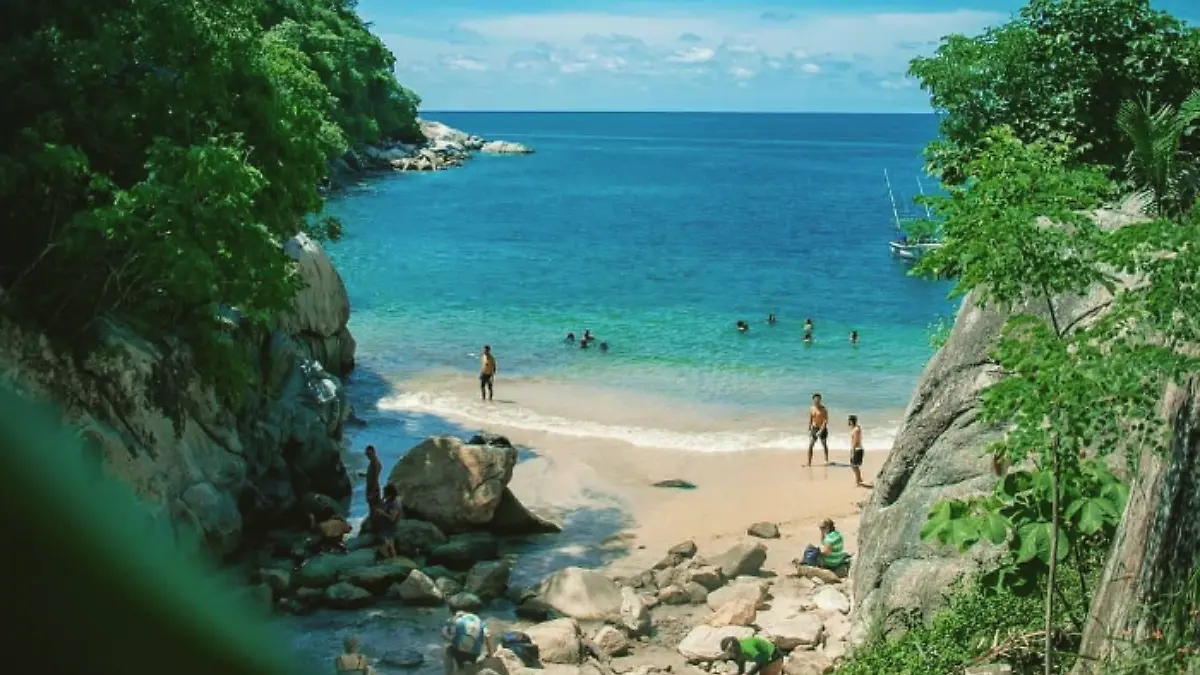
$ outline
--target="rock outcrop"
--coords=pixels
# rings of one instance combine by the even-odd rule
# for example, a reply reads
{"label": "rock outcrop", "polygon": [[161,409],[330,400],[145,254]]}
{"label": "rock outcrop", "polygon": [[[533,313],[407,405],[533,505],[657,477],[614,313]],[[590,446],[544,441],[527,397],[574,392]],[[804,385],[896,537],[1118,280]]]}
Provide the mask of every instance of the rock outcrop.
{"label": "rock outcrop", "polygon": [[1193,378],[1187,387],[1171,387],[1164,399],[1164,407],[1173,428],[1173,441],[1167,453],[1143,452],[1137,474],[1102,579],[1095,592],[1080,651],[1086,657],[1079,660],[1075,673],[1091,673],[1089,666],[1111,657],[1131,640],[1144,640],[1154,627],[1148,623],[1146,611],[1171,593],[1193,573],[1200,557],[1200,521],[1195,517],[1200,510],[1200,378]]}
{"label": "rock outcrop", "polygon": [[558,532],[560,527],[525,508],[508,488],[517,459],[517,450],[505,441],[480,436],[467,443],[449,435],[429,438],[409,450],[393,468],[387,481],[396,488],[409,515],[433,524],[442,531],[452,533],[483,530],[503,535],[520,535]]}
{"label": "rock outcrop", "polygon": [[520,143],[498,140],[486,140],[436,121],[418,120],[425,139],[424,143],[412,144],[384,141],[357,151],[351,151],[331,163],[331,172],[335,178],[360,171],[382,171],[423,172],[444,170],[462,165],[478,152],[497,155],[525,155],[534,153],[533,149]]}
{"label": "rock outcrop", "polygon": [[[994,308],[980,308],[973,293],[965,298],[947,342],[928,363],[906,411],[904,421],[861,518],[857,553],[852,570],[856,628],[861,631],[874,620],[884,620],[897,608],[932,610],[943,603],[945,589],[959,576],[975,571],[995,554],[986,547],[976,547],[966,554],[928,545],[920,540],[920,530],[933,503],[946,498],[960,498],[991,492],[996,480],[991,459],[984,454],[995,432],[977,421],[979,394],[999,376],[988,355],[1009,315]],[[1073,326],[1102,314],[1112,297],[1101,288],[1081,298],[1061,298],[1055,303],[1057,316],[1064,326]],[[1099,211],[1093,217],[1103,228],[1114,229],[1146,218],[1123,211]],[[1046,316],[1045,305],[1034,303],[1020,311]]]}
{"label": "rock outcrop", "polygon": [[350,411],[339,378],[330,371],[345,373],[353,364],[354,341],[346,329],[349,304],[343,284],[320,247],[301,234],[284,246],[296,259],[307,288],[297,296],[294,313],[279,320],[277,329],[264,334],[238,328],[237,336],[251,347],[255,377],[237,405],[223,400],[196,381],[191,355],[176,343],[149,343],[124,325],[108,324],[102,330],[103,347],[82,360],[56,350],[44,337],[8,323],[0,324],[0,360],[25,393],[60,405],[65,423],[78,428],[101,466],[131,487],[163,532],[198,538],[206,549],[221,557],[239,548],[246,530],[269,526],[294,509],[304,495],[316,493],[339,499],[349,495],[350,483],[341,460],[341,432]]}

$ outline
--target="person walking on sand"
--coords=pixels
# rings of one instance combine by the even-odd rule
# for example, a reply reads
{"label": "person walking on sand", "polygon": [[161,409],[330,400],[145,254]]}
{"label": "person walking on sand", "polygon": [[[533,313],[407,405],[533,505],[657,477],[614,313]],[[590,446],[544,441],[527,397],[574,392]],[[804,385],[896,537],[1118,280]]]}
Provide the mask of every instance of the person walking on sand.
{"label": "person walking on sand", "polygon": [[854,474],[856,487],[864,487],[861,476],[861,467],[864,459],[863,436],[863,432],[856,415],[849,415],[848,422],[851,430],[850,435],[851,454],[850,455],[850,466]]}
{"label": "person walking on sand", "polygon": [[481,360],[480,380],[481,394],[481,399],[485,401],[492,400],[493,394],[493,384],[497,366],[496,360],[491,351],[490,345],[484,345]]}
{"label": "person walking on sand", "polygon": [[819,440],[823,448],[826,464],[829,464],[829,451],[827,443],[828,433],[828,412],[822,402],[822,397],[820,393],[814,393],[812,397],[813,402],[810,411],[809,427],[810,441],[807,466],[812,466],[813,455],[816,444]]}

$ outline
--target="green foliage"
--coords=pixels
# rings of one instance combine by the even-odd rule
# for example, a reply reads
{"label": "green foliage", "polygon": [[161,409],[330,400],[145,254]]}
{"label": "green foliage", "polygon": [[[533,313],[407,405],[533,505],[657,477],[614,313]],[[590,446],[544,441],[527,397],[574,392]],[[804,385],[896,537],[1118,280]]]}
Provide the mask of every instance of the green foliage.
{"label": "green foliage", "polygon": [[153,340],[175,335],[193,350],[200,372],[231,395],[244,365],[231,335],[239,326],[262,324],[289,305],[299,283],[280,243],[301,230],[319,239],[338,235],[337,223],[319,216],[323,203],[317,187],[325,175],[327,159],[343,152],[348,140],[363,142],[383,136],[412,138],[416,102],[391,77],[392,58],[355,15],[351,5],[337,0],[227,0],[131,3],[116,1],[18,4],[4,10],[0,84],[6,94],[0,101],[0,216],[11,231],[22,233],[0,251],[0,277],[5,312],[23,318],[61,342],[90,344],[103,317],[126,320]]}
{"label": "green foliage", "polygon": [[1149,0],[1032,0],[1012,20],[974,37],[947,35],[933,56],[913,59],[909,71],[930,95],[934,108],[942,113],[941,140],[929,146],[926,154],[934,173],[953,185],[964,180],[963,166],[975,156],[988,129],[1008,125],[1020,139],[1079,143],[1084,162],[1112,167],[1121,167],[1130,146],[1117,128],[1117,113],[1120,102],[1144,94],[1163,104],[1178,105],[1200,82],[1200,33],[1168,14],[1153,9]]}
{"label": "green foliage", "polygon": [[1168,104],[1157,108],[1148,95],[1139,101],[1129,100],[1122,103],[1117,113],[1117,125],[1132,147],[1126,159],[1125,174],[1134,187],[1150,193],[1155,214],[1164,217],[1175,217],[1187,211],[1195,200],[1200,183],[1200,173],[1182,148],[1184,140],[1193,133],[1200,118],[1200,89],[1196,89],[1183,103],[1178,111]]}
{"label": "green foliage", "polygon": [[929,326],[929,333],[928,340],[930,346],[935,352],[943,347],[948,339],[953,328],[954,320],[946,317],[940,317]]}
{"label": "green foliage", "polygon": [[[968,182],[948,188],[947,194],[921,197],[941,223],[943,245],[920,260],[913,271],[935,277],[957,276],[956,295],[979,288],[981,304],[996,302],[1006,306],[1017,305],[1034,293],[1078,293],[1102,279],[1095,265],[1095,242],[1100,234],[1094,223],[1079,211],[1096,206],[1112,189],[1101,170],[1090,168],[1067,169],[1070,152],[1064,146],[1045,142],[1022,143],[1008,127],[989,131],[980,142],[980,154],[962,167]],[[1063,228],[1044,227],[1042,217],[1068,226]]]}
{"label": "green foliage", "polygon": [[[926,622],[916,615],[899,616],[905,633],[891,637],[881,630],[873,631],[865,644],[854,649],[847,660],[835,670],[840,675],[876,675],[882,673],[898,675],[958,675],[996,649],[999,655],[1013,665],[1016,673],[1031,673],[1040,659],[1040,647],[1035,640],[1041,619],[1041,603],[1034,594],[1017,594],[1003,588],[997,589],[975,582],[962,582],[949,589],[946,606]],[[1085,560],[1086,581],[1070,573],[1064,596],[1068,606],[1078,606],[1082,600],[1077,590],[1085,586],[1093,586],[1103,562],[1092,555]],[[1076,645],[1071,638],[1055,643],[1055,648],[1068,653]],[[1055,672],[1066,672],[1071,664],[1069,658],[1061,660]]]}

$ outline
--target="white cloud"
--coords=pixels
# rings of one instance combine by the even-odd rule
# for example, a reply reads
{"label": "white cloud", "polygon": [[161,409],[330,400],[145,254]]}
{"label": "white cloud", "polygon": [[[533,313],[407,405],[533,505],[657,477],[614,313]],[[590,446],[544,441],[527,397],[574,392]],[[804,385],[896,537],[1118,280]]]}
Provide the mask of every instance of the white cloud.
{"label": "white cloud", "polygon": [[440,61],[442,65],[449,69],[479,72],[487,71],[488,67],[486,63],[474,57],[462,55],[446,55],[441,57]]}
{"label": "white cloud", "polygon": [[708,47],[692,47],[687,49],[677,51],[671,55],[667,57],[667,61],[678,63],[702,63],[712,60],[716,54],[716,50]]}
{"label": "white cloud", "polygon": [[734,67],[728,70],[730,75],[740,80],[751,79],[756,75],[756,71],[742,67]]}
{"label": "white cloud", "polygon": [[801,65],[801,70],[806,73],[813,74],[818,74],[822,71],[818,64],[810,62],[808,62]]}

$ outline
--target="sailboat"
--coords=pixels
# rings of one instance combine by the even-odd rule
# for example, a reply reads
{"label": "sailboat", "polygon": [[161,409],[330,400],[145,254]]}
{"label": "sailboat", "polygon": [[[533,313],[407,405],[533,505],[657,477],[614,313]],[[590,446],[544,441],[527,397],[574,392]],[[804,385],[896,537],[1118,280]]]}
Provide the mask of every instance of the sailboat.
{"label": "sailboat", "polygon": [[[914,242],[904,233],[903,222],[917,220],[910,217],[902,219],[899,213],[888,173],[885,168],[884,172],[885,182],[887,186],[895,223],[897,230],[900,234],[899,239],[890,241],[889,246],[893,255],[907,261],[914,261],[918,260],[927,253],[940,247],[941,243],[930,237],[920,237]],[[928,205],[924,205],[927,220],[932,220],[933,215]],[[923,186],[918,176],[917,181],[920,192],[924,196]]]}

